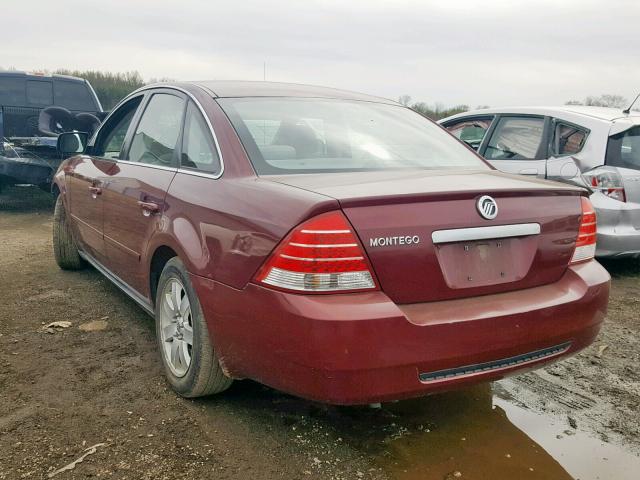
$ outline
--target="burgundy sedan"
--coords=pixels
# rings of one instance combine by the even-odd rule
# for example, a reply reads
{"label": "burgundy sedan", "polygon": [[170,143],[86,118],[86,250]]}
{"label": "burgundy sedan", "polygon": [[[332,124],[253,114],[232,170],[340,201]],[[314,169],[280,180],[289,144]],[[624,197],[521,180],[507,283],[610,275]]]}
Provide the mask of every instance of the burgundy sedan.
{"label": "burgundy sedan", "polygon": [[224,391],[234,379],[248,378],[302,397],[337,404],[363,404],[411,397],[497,379],[565,357],[591,344],[600,329],[608,302],[610,275],[594,260],[596,216],[583,188],[499,173],[441,127],[393,101],[334,89],[264,82],[204,82],[151,85],[132,93],[115,108],[92,138],[73,132],[59,137],[60,152],[72,154],[55,175],[54,251],[61,269],[76,269],[91,264],[155,317],[158,346],[169,383],[181,396],[194,397]]}

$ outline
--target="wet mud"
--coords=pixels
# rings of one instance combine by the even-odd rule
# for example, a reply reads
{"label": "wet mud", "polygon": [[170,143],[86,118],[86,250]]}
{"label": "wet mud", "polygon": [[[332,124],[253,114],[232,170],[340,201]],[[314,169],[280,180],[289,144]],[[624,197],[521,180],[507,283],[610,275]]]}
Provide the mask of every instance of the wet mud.
{"label": "wet mud", "polygon": [[[614,262],[606,265],[613,276],[611,305],[606,324],[595,344],[576,356],[540,370],[472,389],[384,405],[380,408],[327,406],[298,399],[249,381],[237,382],[224,395],[195,401],[178,398],[165,384],[156,351],[152,320],[96,271],[60,272],[53,261],[51,246],[51,199],[39,191],[14,190],[0,194],[0,290],[4,295],[0,324],[0,479],[42,478],[82,456],[88,446],[105,444],[57,479],[94,478],[172,479],[176,478],[259,479],[491,479],[540,479],[623,480],[640,478],[640,263]],[[51,322],[71,322],[67,328],[46,328]]]}

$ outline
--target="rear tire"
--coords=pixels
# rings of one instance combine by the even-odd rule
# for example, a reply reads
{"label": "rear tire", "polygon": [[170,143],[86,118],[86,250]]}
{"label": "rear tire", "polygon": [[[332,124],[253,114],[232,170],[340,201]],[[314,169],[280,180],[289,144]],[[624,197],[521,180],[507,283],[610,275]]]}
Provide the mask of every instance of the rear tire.
{"label": "rear tire", "polygon": [[53,249],[56,262],[61,269],[66,270],[78,270],[84,268],[86,265],[85,261],[80,257],[77,245],[73,237],[64,206],[61,195],[58,195],[55,205],[53,221]]}
{"label": "rear tire", "polygon": [[215,394],[227,390],[233,381],[224,374],[210,340],[207,324],[199,301],[184,265],[179,258],[175,257],[168,261],[163,270],[158,285],[155,304],[156,334],[158,346],[168,381],[174,391],[184,397],[191,398]]}

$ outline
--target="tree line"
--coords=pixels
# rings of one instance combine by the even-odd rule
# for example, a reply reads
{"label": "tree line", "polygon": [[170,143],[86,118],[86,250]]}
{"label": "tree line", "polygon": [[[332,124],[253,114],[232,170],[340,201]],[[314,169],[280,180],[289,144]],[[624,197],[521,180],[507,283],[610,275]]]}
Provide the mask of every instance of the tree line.
{"label": "tree line", "polygon": [[[92,70],[83,71],[64,69],[57,69],[53,73],[83,78],[89,81],[93,87],[105,110],[111,110],[119,101],[130,93],[146,84],[170,80],[169,78],[151,79],[147,83],[137,71],[121,72],[108,72]],[[400,95],[398,102],[433,120],[438,120],[459,113],[470,111],[469,105],[461,104],[447,107],[440,103],[430,104],[420,101],[414,102],[410,95]],[[565,102],[566,105],[582,105],[621,108],[629,107],[629,101],[625,97],[615,94],[604,94],[597,96],[588,96],[581,100],[573,99]],[[476,109],[489,108],[485,105],[479,105]],[[640,102],[636,102],[635,109],[640,108]]]}

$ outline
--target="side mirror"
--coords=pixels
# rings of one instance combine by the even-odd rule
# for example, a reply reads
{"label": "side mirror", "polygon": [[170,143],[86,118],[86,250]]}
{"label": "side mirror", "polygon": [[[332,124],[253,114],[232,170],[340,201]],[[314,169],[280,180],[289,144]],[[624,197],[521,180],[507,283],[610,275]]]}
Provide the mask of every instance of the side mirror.
{"label": "side mirror", "polygon": [[88,141],[88,134],[83,132],[67,132],[59,135],[57,141],[57,152],[66,157],[84,152]]}

